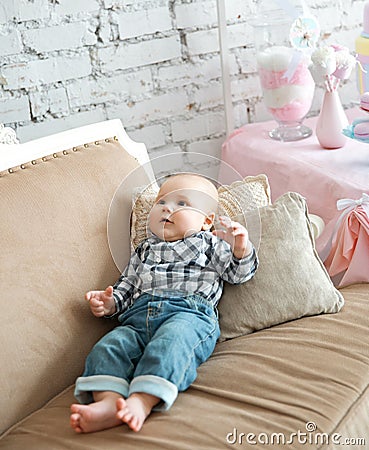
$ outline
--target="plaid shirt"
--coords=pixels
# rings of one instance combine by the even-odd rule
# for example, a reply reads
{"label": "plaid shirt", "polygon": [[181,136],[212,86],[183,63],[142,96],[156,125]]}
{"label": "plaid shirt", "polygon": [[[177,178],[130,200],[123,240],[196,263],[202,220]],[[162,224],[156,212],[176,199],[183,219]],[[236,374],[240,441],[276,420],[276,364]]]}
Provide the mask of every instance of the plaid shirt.
{"label": "plaid shirt", "polygon": [[113,294],[117,309],[115,315],[123,312],[132,305],[135,299],[145,292],[163,294],[167,289],[204,296],[215,308],[222,294],[223,280],[233,284],[240,284],[252,278],[257,268],[258,263],[255,248],[249,256],[240,260],[234,257],[230,245],[207,231],[200,232],[182,240],[171,242],[162,241],[154,235],[141,243],[131,257],[127,267],[115,285]]}

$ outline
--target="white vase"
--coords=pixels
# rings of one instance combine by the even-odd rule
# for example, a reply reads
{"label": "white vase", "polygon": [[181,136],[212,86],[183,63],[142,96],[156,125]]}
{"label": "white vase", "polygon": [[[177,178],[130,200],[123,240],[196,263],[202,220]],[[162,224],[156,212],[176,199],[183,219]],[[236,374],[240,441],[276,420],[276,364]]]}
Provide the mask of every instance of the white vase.
{"label": "white vase", "polygon": [[343,108],[337,91],[330,92],[326,90],[323,100],[321,109],[316,126],[316,135],[321,147],[327,149],[335,149],[343,147],[345,144],[347,139],[342,130],[348,126],[349,122]]}

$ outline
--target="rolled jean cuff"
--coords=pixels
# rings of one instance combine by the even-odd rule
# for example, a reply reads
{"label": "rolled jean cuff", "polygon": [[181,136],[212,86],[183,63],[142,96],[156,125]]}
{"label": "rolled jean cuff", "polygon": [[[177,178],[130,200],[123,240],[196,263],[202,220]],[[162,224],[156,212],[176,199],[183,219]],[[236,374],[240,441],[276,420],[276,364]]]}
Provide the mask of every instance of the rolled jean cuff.
{"label": "rolled jean cuff", "polygon": [[170,408],[177,397],[178,393],[177,386],[165,379],[164,378],[152,375],[141,375],[134,378],[131,383],[129,389],[129,395],[139,392],[147,393],[160,398],[162,401],[157,405],[153,409],[153,411],[165,411]]}
{"label": "rolled jean cuff", "polygon": [[129,386],[126,380],[114,376],[106,375],[93,375],[95,376],[81,377],[77,378],[76,383],[74,394],[75,398],[82,404],[88,404],[94,402],[93,396],[93,392],[97,392],[108,391],[115,392],[122,395],[125,399],[128,397]]}

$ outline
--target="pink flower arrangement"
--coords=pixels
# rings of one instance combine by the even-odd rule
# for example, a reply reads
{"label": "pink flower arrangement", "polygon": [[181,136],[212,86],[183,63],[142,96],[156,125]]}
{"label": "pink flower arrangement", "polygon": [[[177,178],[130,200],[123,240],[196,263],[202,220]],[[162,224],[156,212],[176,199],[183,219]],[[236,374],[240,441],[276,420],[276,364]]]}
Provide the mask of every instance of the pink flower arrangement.
{"label": "pink flower arrangement", "polygon": [[341,80],[345,80],[349,78],[352,71],[356,63],[355,57],[350,54],[348,48],[338,45],[331,45],[329,46],[321,46],[314,51],[311,56],[311,63],[309,68],[314,80],[317,84],[323,82],[328,92],[332,92],[338,89]]}

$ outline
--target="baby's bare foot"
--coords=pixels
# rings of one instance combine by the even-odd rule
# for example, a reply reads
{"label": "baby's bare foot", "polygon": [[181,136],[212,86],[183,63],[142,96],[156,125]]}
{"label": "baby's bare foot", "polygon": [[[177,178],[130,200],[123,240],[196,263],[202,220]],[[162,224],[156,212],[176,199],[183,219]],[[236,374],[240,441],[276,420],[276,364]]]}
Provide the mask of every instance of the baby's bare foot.
{"label": "baby's bare foot", "polygon": [[127,424],[133,431],[138,432],[141,428],[147,417],[150,413],[152,409],[160,400],[159,398],[145,393],[134,393],[126,399],[121,398],[117,400],[116,405],[117,409],[116,418]]}
{"label": "baby's bare foot", "polygon": [[75,404],[71,405],[70,426],[78,433],[88,433],[110,428],[120,425],[122,423],[116,416],[116,405],[117,397],[122,398],[116,394],[112,393],[114,395],[110,395],[94,403],[87,405]]}

